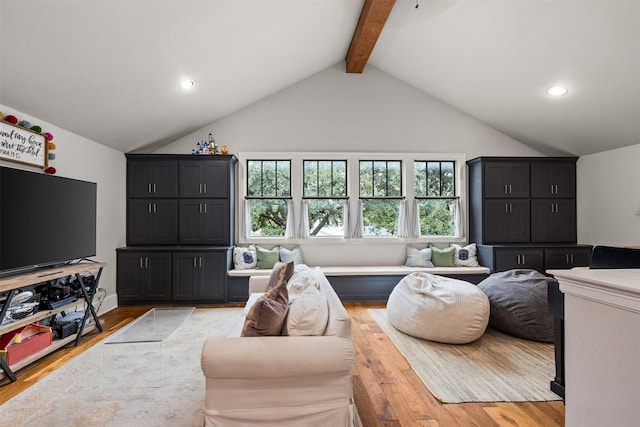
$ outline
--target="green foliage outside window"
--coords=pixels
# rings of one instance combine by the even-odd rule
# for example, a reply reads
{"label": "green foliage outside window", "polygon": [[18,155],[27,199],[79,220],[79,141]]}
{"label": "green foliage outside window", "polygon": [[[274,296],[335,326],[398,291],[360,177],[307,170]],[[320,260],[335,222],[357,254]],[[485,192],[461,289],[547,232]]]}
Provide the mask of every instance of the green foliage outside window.
{"label": "green foliage outside window", "polygon": [[363,219],[364,235],[384,236],[397,235],[397,220],[400,201],[395,199],[365,199],[363,202]]}
{"label": "green foliage outside window", "polygon": [[360,183],[360,198],[386,197],[402,197],[402,184],[401,161],[360,161],[360,171],[359,175]]}
{"label": "green foliage outside window", "polygon": [[291,165],[289,160],[248,160],[247,165],[247,198],[250,199],[251,236],[276,237],[281,237],[285,235],[287,215],[287,200],[291,195]]}
{"label": "green foliage outside window", "polygon": [[[248,160],[247,165],[247,197],[250,201],[251,235],[265,237],[281,237],[285,234],[288,207],[287,201],[291,196],[291,160]],[[309,217],[309,232],[311,236],[344,236],[344,201],[347,197],[347,160],[303,160],[303,197],[307,200]],[[366,235],[384,236],[397,235],[397,223],[399,202],[402,198],[402,162],[398,160],[361,160],[359,164],[359,195],[363,203],[363,223]],[[455,186],[455,161],[414,161],[415,196],[418,201],[418,211],[421,235],[448,236],[455,234],[457,196]]]}
{"label": "green foliage outside window", "polygon": [[415,194],[418,199],[420,229],[421,235],[445,236],[454,234],[455,230],[456,200],[455,188],[454,161],[414,161],[415,179]]}
{"label": "green foliage outside window", "polygon": [[307,198],[309,219],[309,236],[344,236],[344,200],[347,195],[347,165],[345,160],[305,160],[303,166],[303,197]]}
{"label": "green foliage outside window", "polygon": [[363,218],[364,234],[379,236],[397,235],[397,223],[399,204],[402,194],[402,161],[383,161],[360,161],[359,175],[360,185],[360,197],[363,201]]}

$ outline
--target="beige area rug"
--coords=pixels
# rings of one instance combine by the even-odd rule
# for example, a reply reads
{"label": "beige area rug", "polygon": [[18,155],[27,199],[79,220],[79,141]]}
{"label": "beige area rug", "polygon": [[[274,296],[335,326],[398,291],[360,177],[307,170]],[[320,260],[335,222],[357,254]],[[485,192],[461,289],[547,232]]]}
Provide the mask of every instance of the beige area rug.
{"label": "beige area rug", "polygon": [[4,404],[0,406],[0,426],[25,427],[199,427],[203,426],[204,378],[200,366],[201,350],[205,337],[224,336],[241,314],[243,308],[196,309],[163,341],[107,344],[108,337]]}
{"label": "beige area rug", "polygon": [[397,330],[389,323],[385,309],[368,309],[372,316],[391,339],[432,394],[444,403],[509,401],[513,402],[562,400],[559,396],[550,391],[550,381],[555,377],[554,349],[552,344],[534,342],[510,336],[488,328],[484,335],[473,343],[462,345],[453,345],[437,343],[412,337]]}

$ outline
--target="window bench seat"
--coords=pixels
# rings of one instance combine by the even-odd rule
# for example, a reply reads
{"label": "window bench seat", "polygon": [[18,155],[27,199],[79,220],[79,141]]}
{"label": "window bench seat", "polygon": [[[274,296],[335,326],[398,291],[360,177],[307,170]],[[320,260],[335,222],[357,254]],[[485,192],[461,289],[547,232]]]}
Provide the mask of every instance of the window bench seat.
{"label": "window bench seat", "polygon": [[[490,275],[490,269],[486,267],[436,267],[430,268],[401,266],[320,266],[321,270],[328,278],[336,292],[342,301],[386,301],[390,293],[398,282],[405,276],[414,272],[424,272],[464,280],[476,284]],[[234,302],[246,302],[248,295],[248,282],[250,276],[267,276],[271,274],[271,269],[248,269],[244,270],[229,270],[228,277],[227,301]]]}

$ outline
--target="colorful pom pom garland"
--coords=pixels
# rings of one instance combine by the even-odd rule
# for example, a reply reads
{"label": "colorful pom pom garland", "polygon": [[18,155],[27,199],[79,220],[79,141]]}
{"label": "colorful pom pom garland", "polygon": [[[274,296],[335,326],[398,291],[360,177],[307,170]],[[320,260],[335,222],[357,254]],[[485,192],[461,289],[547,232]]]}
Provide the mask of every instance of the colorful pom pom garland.
{"label": "colorful pom pom garland", "polygon": [[[37,125],[32,125],[29,121],[25,120],[20,120],[14,115],[10,115],[4,116],[2,112],[0,112],[0,120],[3,120],[8,123],[26,128],[27,129],[36,133],[42,134],[46,139],[48,151],[56,150],[56,144],[51,142],[54,137],[50,132],[42,132],[41,126]],[[50,166],[46,168],[45,167],[44,172],[50,174],[56,174],[56,167]],[[48,152],[48,160],[54,160],[56,157],[55,153]]]}

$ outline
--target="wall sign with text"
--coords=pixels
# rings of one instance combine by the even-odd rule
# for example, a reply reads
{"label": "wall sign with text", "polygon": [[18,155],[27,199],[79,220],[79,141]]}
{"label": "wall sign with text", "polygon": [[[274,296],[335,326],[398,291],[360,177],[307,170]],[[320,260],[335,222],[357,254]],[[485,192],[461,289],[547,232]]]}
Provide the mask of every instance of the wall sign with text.
{"label": "wall sign with text", "polygon": [[7,160],[43,168],[47,168],[48,154],[48,142],[46,136],[28,129],[2,121],[0,121],[0,160]]}

